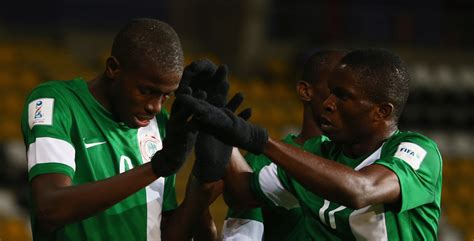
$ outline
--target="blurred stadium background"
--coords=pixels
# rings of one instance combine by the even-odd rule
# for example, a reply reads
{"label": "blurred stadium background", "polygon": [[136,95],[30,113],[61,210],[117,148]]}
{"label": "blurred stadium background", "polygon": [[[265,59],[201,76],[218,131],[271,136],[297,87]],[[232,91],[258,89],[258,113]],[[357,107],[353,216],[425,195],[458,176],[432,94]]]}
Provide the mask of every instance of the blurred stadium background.
{"label": "blurred stadium background", "polygon": [[[474,240],[474,203],[472,199],[474,191],[474,110],[474,2],[470,0],[424,0],[420,1],[394,0],[382,1],[370,0],[354,2],[345,0],[323,1],[299,0],[190,0],[114,0],[93,1],[89,0],[47,1],[3,1],[0,10],[0,183],[0,241],[30,241],[28,209],[28,190],[25,153],[20,130],[20,116],[25,97],[34,86],[48,80],[67,80],[79,75],[88,80],[103,71],[103,64],[109,53],[114,34],[131,18],[150,17],[166,21],[176,29],[181,38],[187,62],[205,57],[219,63],[226,63],[230,66],[231,92],[242,91],[246,96],[246,106],[253,107],[252,121],[268,128],[272,135],[282,137],[289,132],[296,132],[301,121],[301,106],[293,90],[303,51],[316,48],[341,48],[382,47],[393,50],[407,60],[412,76],[412,92],[401,122],[401,129],[419,131],[437,141],[444,159],[444,168],[440,241]],[[225,204],[220,199],[211,207],[219,230],[226,212]],[[181,201],[186,180],[192,163],[188,162],[178,176],[178,193]]]}

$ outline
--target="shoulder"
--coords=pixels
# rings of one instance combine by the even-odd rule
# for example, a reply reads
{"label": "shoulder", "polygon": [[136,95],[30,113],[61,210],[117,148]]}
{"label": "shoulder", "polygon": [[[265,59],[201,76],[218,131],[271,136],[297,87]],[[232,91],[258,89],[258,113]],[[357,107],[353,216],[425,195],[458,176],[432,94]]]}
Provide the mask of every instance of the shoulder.
{"label": "shoulder", "polygon": [[389,138],[385,144],[386,148],[391,148],[399,146],[418,146],[424,149],[434,150],[438,150],[437,144],[430,138],[426,136],[416,132],[412,132],[408,131],[404,132],[400,131],[399,132],[395,134],[390,138]]}
{"label": "shoulder", "polygon": [[382,157],[394,157],[399,160],[402,160],[409,164],[413,169],[418,170],[422,163],[431,163],[428,165],[440,166],[442,161],[442,157],[436,144],[433,140],[419,133],[413,132],[398,132],[388,140],[384,145],[382,152]]}
{"label": "shoulder", "polygon": [[75,80],[63,81],[58,80],[45,82],[39,85],[32,90],[28,96],[28,100],[32,100],[35,98],[49,97],[52,98],[67,98],[69,92],[77,89],[81,82],[85,84],[82,80],[78,79],[73,79]]}

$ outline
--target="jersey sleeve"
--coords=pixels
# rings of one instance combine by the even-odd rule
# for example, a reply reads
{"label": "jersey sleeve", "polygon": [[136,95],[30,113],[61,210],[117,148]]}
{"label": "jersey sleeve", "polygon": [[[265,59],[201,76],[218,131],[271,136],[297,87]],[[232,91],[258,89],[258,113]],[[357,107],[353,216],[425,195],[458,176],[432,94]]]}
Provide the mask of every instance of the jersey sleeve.
{"label": "jersey sleeve", "polygon": [[251,190],[259,200],[270,207],[282,207],[288,210],[299,207],[299,203],[297,199],[293,194],[292,181],[285,172],[284,170],[278,167],[273,163],[265,166],[258,172],[254,172],[250,185],[251,185]]}
{"label": "jersey sleeve", "polygon": [[165,178],[164,190],[163,199],[163,203],[162,210],[164,211],[168,211],[176,209],[178,207],[176,194],[175,183],[176,175],[174,174]]}
{"label": "jersey sleeve", "polygon": [[73,178],[75,169],[75,149],[72,143],[70,134],[71,124],[71,109],[66,100],[57,88],[50,86],[41,86],[32,91],[27,99],[24,108],[22,116],[22,132],[27,150],[28,172],[29,180],[40,174],[51,173],[58,173],[66,175]]}
{"label": "jersey sleeve", "polygon": [[413,134],[393,142],[385,143],[388,145],[383,152],[381,158],[375,162],[392,170],[398,176],[401,193],[401,202],[399,208],[399,213],[429,203],[433,203],[439,194],[436,188],[440,185],[441,179],[442,163],[442,159],[436,144],[431,140],[423,136]]}
{"label": "jersey sleeve", "polygon": [[255,241],[262,240],[264,228],[263,223],[263,218],[262,213],[260,208],[253,209],[242,211],[238,211],[231,209],[228,210],[227,216],[223,226],[222,233],[222,241],[235,241],[239,240],[246,241]]}

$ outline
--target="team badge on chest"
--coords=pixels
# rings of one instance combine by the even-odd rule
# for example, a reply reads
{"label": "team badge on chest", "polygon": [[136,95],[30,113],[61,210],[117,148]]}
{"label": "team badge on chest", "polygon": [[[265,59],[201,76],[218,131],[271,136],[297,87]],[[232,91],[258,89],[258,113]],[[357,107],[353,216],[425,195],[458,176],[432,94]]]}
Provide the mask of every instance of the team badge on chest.
{"label": "team badge on chest", "polygon": [[157,123],[156,118],[151,121],[149,125],[138,129],[137,136],[140,152],[142,157],[143,163],[150,162],[151,158],[157,151],[161,150],[163,146],[158,127]]}
{"label": "team badge on chest", "polygon": [[151,158],[157,151],[162,149],[162,143],[160,139],[154,136],[147,136],[141,140],[140,141],[140,151],[144,162],[148,162],[152,159]]}

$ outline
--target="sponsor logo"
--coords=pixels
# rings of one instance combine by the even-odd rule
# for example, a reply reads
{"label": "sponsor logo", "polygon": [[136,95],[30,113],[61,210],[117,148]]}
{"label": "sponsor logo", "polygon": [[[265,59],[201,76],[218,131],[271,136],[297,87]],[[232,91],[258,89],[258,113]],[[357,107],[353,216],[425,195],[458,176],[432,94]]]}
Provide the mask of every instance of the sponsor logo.
{"label": "sponsor logo", "polygon": [[404,161],[411,166],[414,170],[418,170],[427,153],[425,149],[424,149],[420,146],[414,143],[406,142],[402,142],[398,147],[396,152],[394,156]]}
{"label": "sponsor logo", "polygon": [[408,149],[409,148],[402,147],[401,149],[400,147],[400,152],[403,152],[410,156],[417,157],[415,158],[420,158],[420,156],[412,150]]}
{"label": "sponsor logo", "polygon": [[86,143],[85,137],[83,140],[84,142],[84,146],[85,144],[86,149],[96,146],[101,145],[107,143],[106,141],[98,142]]}
{"label": "sponsor logo", "polygon": [[43,117],[42,111],[43,101],[39,100],[36,103],[35,111],[34,116],[35,119],[39,119]]}
{"label": "sponsor logo", "polygon": [[28,106],[28,121],[30,128],[33,128],[33,126],[38,125],[52,125],[53,123],[53,119],[54,99],[52,98],[40,98],[42,99],[37,99],[30,102]]}

